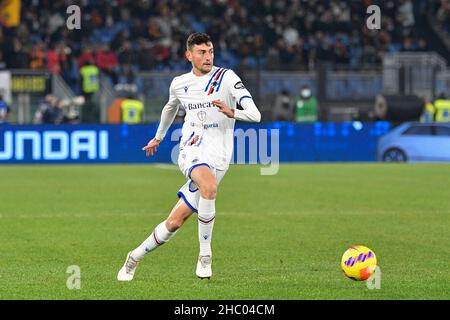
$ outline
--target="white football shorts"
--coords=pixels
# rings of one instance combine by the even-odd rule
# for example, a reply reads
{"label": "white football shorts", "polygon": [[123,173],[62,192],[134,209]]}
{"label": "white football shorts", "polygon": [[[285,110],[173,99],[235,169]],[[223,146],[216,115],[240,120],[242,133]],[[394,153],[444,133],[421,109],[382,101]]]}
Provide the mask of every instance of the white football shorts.
{"label": "white football shorts", "polygon": [[177,194],[179,198],[182,198],[187,205],[195,212],[197,213],[198,205],[200,194],[198,187],[195,183],[190,176],[191,171],[196,167],[201,166],[207,166],[212,172],[216,178],[217,185],[219,184],[225,174],[227,170],[219,170],[209,165],[205,159],[202,159],[201,153],[199,152],[198,148],[189,148],[188,152],[186,152],[186,149],[180,151],[178,162],[179,167],[182,172],[188,180],[179,190]]}

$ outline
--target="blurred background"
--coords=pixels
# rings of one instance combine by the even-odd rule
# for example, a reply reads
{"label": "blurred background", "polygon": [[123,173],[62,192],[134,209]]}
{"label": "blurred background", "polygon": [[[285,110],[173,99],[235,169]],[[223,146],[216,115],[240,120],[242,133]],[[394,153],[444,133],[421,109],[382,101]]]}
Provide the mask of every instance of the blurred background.
{"label": "blurred background", "polygon": [[[219,0],[196,1],[116,0],[109,1],[95,0],[74,1],[4,0],[0,3],[0,119],[0,130],[4,133],[0,138],[0,160],[5,161],[46,161],[43,135],[46,130],[60,130],[70,133],[87,123],[94,130],[107,130],[110,153],[97,161],[127,162],[144,161],[138,156],[114,156],[112,141],[122,144],[122,153],[136,147],[128,142],[140,136],[139,143],[145,142],[156,129],[162,107],[167,100],[169,84],[174,77],[191,69],[184,57],[186,37],[192,32],[207,32],[213,38],[215,47],[215,65],[234,69],[252,94],[263,116],[261,128],[280,130],[281,161],[391,161],[424,160],[450,161],[450,130],[447,124],[450,120],[450,6],[449,0],[350,1],[324,0],[259,1]],[[66,138],[50,138],[49,154],[60,152],[62,160],[77,160],[62,151]],[[373,15],[366,10],[371,4],[380,7],[380,29],[368,29],[367,20]],[[409,123],[396,135],[409,141],[379,143],[378,138],[405,123]],[[80,29],[69,30],[68,23],[73,12],[66,12],[70,4],[80,7]],[[39,132],[39,138],[21,138],[18,144],[16,130],[25,130]],[[448,154],[428,155],[435,148],[446,150]],[[22,157],[17,157],[17,147],[25,148]],[[184,114],[180,109],[176,122],[182,122]],[[163,153],[157,161],[168,161],[168,155]],[[438,148],[434,143],[439,135],[442,139]],[[288,154],[293,147],[300,151],[295,154]],[[427,151],[417,150],[422,145]],[[41,148],[39,154],[32,151]]]}

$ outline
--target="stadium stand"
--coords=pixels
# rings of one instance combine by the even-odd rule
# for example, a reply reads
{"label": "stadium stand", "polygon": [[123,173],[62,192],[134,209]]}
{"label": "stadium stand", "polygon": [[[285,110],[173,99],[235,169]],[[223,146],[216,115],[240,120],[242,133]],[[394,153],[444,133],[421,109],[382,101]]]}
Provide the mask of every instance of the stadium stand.
{"label": "stadium stand", "polygon": [[[206,1],[152,1],[148,0],[80,1],[83,14],[81,31],[69,32],[65,26],[65,1],[42,1],[24,0],[22,7],[22,22],[18,28],[1,31],[2,59],[6,68],[46,68],[62,74],[71,83],[77,76],[77,68],[86,56],[92,55],[101,69],[109,73],[116,83],[124,65],[132,65],[135,70],[183,70],[188,67],[184,60],[184,40],[191,31],[208,31],[218,44],[216,48],[216,62],[233,68],[241,66],[276,70],[313,69],[318,62],[325,61],[351,68],[379,65],[385,52],[426,50],[427,40],[415,36],[415,14],[412,0],[394,1],[327,1],[323,0],[285,1],[242,1],[228,0]],[[382,14],[382,31],[376,33],[364,28],[366,15],[365,7],[371,3],[380,5]],[[436,6],[437,18],[448,31],[449,22],[448,1],[440,1],[440,6]],[[416,1],[416,7],[427,6],[425,1]]]}
{"label": "stadium stand", "polygon": [[[152,88],[144,78],[138,76],[139,72],[156,71],[181,72],[189,69],[190,65],[184,60],[185,38],[193,31],[207,31],[215,41],[215,65],[224,65],[237,71],[250,70],[319,72],[321,66],[326,65],[328,69],[349,71],[375,70],[379,73],[386,54],[401,52],[416,52],[435,51],[444,57],[450,57],[450,48],[444,45],[450,38],[449,0],[385,0],[353,0],[349,1],[327,0],[250,0],[246,1],[228,0],[157,1],[153,0],[82,0],[69,2],[81,6],[81,30],[67,30],[66,23],[68,2],[63,0],[23,0],[21,7],[21,22],[16,28],[0,28],[0,68],[11,70],[18,69],[47,70],[60,76],[76,95],[81,95],[81,83],[80,68],[88,61],[93,61],[113,87],[137,86],[137,92],[152,96]],[[357,77],[334,82],[325,88],[328,96],[339,98],[363,97],[372,99],[375,92],[381,91],[381,76],[373,77],[368,74],[366,82]],[[372,4],[379,5],[382,14],[380,30],[368,30],[365,21],[368,16],[366,8]],[[301,84],[284,81],[281,88],[280,81],[264,82],[264,91],[275,96],[281,89],[287,89],[294,96]],[[443,38],[437,38],[429,26],[430,19],[444,31]],[[316,89],[314,82],[305,79],[306,83]]]}

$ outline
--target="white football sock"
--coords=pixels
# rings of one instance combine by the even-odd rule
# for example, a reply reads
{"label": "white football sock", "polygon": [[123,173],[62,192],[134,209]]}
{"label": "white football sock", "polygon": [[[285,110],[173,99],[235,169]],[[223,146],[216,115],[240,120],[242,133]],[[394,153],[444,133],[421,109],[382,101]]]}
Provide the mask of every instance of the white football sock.
{"label": "white football sock", "polygon": [[198,207],[198,231],[200,246],[200,256],[212,255],[211,246],[211,242],[213,229],[215,218],[215,199],[211,200],[205,199],[200,196]]}
{"label": "white football sock", "polygon": [[173,237],[177,231],[171,232],[166,228],[165,223],[167,221],[164,221],[155,228],[151,234],[140,246],[133,250],[131,254],[132,258],[138,261],[142,259],[146,254],[165,243]]}

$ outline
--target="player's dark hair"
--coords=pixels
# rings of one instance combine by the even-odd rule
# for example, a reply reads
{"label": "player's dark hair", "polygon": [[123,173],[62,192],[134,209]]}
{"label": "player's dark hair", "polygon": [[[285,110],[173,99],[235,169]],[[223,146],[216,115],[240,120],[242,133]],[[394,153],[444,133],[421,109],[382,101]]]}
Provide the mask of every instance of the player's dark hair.
{"label": "player's dark hair", "polygon": [[198,45],[211,42],[212,44],[212,40],[211,37],[208,35],[209,34],[196,32],[189,35],[188,40],[187,38],[186,46],[188,50],[191,50],[194,45]]}

